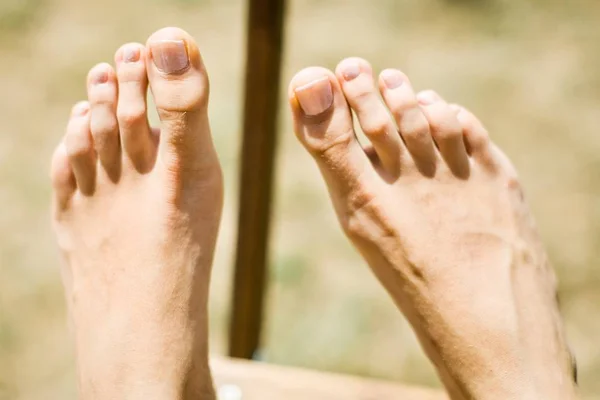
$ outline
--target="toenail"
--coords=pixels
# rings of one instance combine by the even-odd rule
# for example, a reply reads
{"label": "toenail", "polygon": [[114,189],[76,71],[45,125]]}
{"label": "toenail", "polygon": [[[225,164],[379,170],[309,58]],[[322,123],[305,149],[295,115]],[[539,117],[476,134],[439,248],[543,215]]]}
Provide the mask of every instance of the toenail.
{"label": "toenail", "polygon": [[423,105],[429,105],[434,103],[439,98],[432,92],[422,92],[417,95],[417,96],[419,103]]}
{"label": "toenail", "polygon": [[360,75],[360,67],[358,63],[356,62],[347,62],[345,66],[343,67],[342,74],[343,78],[347,81],[350,81],[354,79]]}
{"label": "toenail", "polygon": [[159,42],[152,43],[150,47],[152,58],[157,68],[161,71],[168,74],[173,74],[182,72],[188,68],[189,64],[189,59],[185,42],[182,40],[163,40]]}
{"label": "toenail", "polygon": [[108,72],[106,71],[99,71],[95,73],[92,80],[94,84],[102,84],[107,82],[108,80]]}
{"label": "toenail", "polygon": [[123,51],[123,61],[127,63],[131,63],[136,62],[140,59],[140,49],[137,47],[131,46],[127,46]]}
{"label": "toenail", "polygon": [[72,111],[72,115],[75,116],[84,116],[89,110],[89,104],[86,102],[80,102],[73,107]]}
{"label": "toenail", "polygon": [[391,70],[387,70],[383,72],[382,73],[382,78],[385,84],[388,89],[395,89],[402,85],[404,81],[402,74],[396,71]]}
{"label": "toenail", "polygon": [[304,113],[308,116],[315,116],[321,114],[331,107],[333,100],[333,94],[331,84],[328,77],[325,76],[295,89],[295,95]]}

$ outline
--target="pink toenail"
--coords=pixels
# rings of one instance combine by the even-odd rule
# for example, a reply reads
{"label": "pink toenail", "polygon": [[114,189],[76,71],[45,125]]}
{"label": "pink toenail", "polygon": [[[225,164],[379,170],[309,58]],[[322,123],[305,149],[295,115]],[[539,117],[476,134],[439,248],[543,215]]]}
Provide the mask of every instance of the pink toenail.
{"label": "pink toenail", "polygon": [[96,84],[102,84],[107,82],[108,80],[108,72],[106,71],[98,71],[100,72],[96,72],[93,77],[93,83]]}
{"label": "pink toenail", "polygon": [[333,103],[333,91],[328,77],[324,76],[309,83],[295,89],[295,96],[305,114],[308,116],[315,116],[321,114],[331,107]]}
{"label": "pink toenail", "polygon": [[399,87],[403,84],[404,80],[402,74],[396,71],[391,70],[387,70],[383,72],[382,73],[382,78],[385,84],[388,89],[395,89]]}
{"label": "pink toenail", "polygon": [[342,74],[344,79],[347,81],[350,81],[354,79],[360,75],[360,67],[358,63],[356,62],[348,62],[343,68]]}
{"label": "pink toenail", "polygon": [[123,61],[127,63],[131,63],[136,62],[140,59],[140,49],[136,47],[132,46],[127,46],[123,51]]}
{"label": "pink toenail", "polygon": [[164,40],[151,44],[150,47],[152,58],[157,68],[164,73],[171,74],[181,73],[187,69],[189,65],[189,59],[186,45],[183,40]]}
{"label": "pink toenail", "polygon": [[86,115],[89,110],[89,104],[86,102],[80,102],[73,107],[72,111],[72,115],[75,116],[82,116]]}

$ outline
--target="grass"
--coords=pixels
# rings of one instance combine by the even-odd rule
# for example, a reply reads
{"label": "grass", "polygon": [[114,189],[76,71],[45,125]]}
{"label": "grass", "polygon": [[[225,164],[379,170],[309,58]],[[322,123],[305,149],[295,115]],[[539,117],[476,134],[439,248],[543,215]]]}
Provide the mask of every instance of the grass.
{"label": "grass", "polygon": [[[520,170],[532,208],[561,280],[561,297],[570,339],[578,357],[582,392],[586,399],[600,398],[600,351],[596,339],[600,333],[599,255],[600,231],[600,132],[600,57],[597,21],[600,5],[591,0],[564,2],[447,0],[290,1],[283,78],[287,80],[301,67],[317,64],[333,68],[342,57],[356,55],[369,59],[376,71],[389,66],[404,69],[418,89],[435,88],[446,98],[462,103],[477,113]],[[178,24],[198,38],[212,80],[211,114],[214,134],[227,179],[226,211],[214,269],[211,303],[211,332],[213,351],[224,352],[237,204],[236,194],[244,50],[244,5],[238,0],[127,1],[81,2],[74,0],[12,1],[0,5],[0,85],[4,92],[0,102],[0,399],[67,399],[74,398],[73,360],[67,333],[58,270],[58,259],[49,225],[47,167],[52,149],[61,138],[70,106],[84,96],[84,76],[96,62],[110,61],[115,49],[125,41],[143,41],[155,28]],[[367,375],[437,386],[437,379],[406,324],[358,256],[342,237],[315,166],[293,138],[282,92],[282,106],[267,318],[262,357],[272,362]]]}

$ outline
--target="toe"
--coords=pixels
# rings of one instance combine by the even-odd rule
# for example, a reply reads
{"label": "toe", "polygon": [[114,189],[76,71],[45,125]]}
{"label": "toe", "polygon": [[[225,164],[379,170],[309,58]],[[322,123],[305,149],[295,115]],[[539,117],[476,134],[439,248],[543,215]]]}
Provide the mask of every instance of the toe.
{"label": "toe", "polygon": [[342,61],[335,70],[344,94],[351,108],[355,112],[362,129],[371,142],[384,168],[390,173],[396,176],[399,171],[401,158],[405,155],[404,147],[393,121],[379,97],[373,81],[372,68],[365,60],[358,58],[349,58]]}
{"label": "toe", "polygon": [[146,64],[150,85],[161,123],[160,155],[169,170],[183,171],[192,169],[196,171],[212,167],[215,162],[214,148],[210,134],[207,112],[209,89],[208,77],[198,48],[192,37],[183,30],[176,28],[164,28],[151,35],[147,43],[148,55]]}
{"label": "toe", "polygon": [[488,133],[482,123],[469,111],[463,107],[458,105],[450,105],[455,111],[459,122],[462,128],[465,143],[468,153],[477,161],[488,167],[494,167],[496,163],[494,158]]}
{"label": "toe", "polygon": [[433,175],[438,159],[433,140],[431,136],[429,124],[419,105],[415,94],[409,80],[401,71],[393,69],[382,70],[379,80],[379,85],[382,96],[396,123],[401,136],[409,151],[412,155],[416,165],[425,175]]}
{"label": "toe", "polygon": [[66,148],[64,142],[61,142],[54,152],[51,163],[50,176],[53,189],[53,197],[54,209],[58,211],[64,210],[67,206],[76,189],[76,183],[74,173],[70,163]]}
{"label": "toe", "polygon": [[[362,202],[366,200],[360,195],[365,184],[373,181],[375,172],[367,156],[356,139],[350,111],[338,80],[331,71],[318,67],[313,67],[302,70],[294,76],[289,87],[289,100],[292,112],[295,132],[298,138],[315,159],[333,195],[334,200],[357,196],[349,202]],[[356,204],[339,205],[344,209],[353,208]]]}
{"label": "toe", "polygon": [[96,151],[101,164],[111,180],[116,181],[120,172],[120,149],[119,128],[116,113],[118,91],[116,75],[114,69],[109,64],[103,63],[97,65],[91,69],[88,75],[88,97],[91,108],[91,118],[90,127]]}
{"label": "toe", "polygon": [[80,102],[73,107],[72,114],[68,124],[64,142],[65,149],[78,187],[81,193],[85,195],[91,195],[95,188],[96,166],[96,153],[94,149],[94,143],[90,129],[90,106],[88,102]]}
{"label": "toe", "polygon": [[462,133],[462,128],[457,118],[456,114],[444,100],[434,91],[426,91],[418,93],[417,97],[424,114],[428,120],[432,136],[438,147],[442,156],[450,169],[456,176],[465,177],[469,175],[469,161]]}
{"label": "toe", "polygon": [[147,116],[147,105],[146,101],[148,84],[145,62],[146,50],[142,44],[131,43],[123,46],[116,52],[115,59],[117,65],[118,91],[119,98],[116,112],[122,148],[125,156],[138,171],[145,172],[152,166],[156,152],[156,142],[153,138]]}
{"label": "toe", "polygon": [[512,182],[518,184],[518,172],[509,158],[499,147],[494,144],[490,138],[487,130],[476,116],[471,112],[465,108],[459,105],[452,105],[453,108],[462,127],[465,143],[468,151],[472,158],[489,171],[495,173],[502,171]]}

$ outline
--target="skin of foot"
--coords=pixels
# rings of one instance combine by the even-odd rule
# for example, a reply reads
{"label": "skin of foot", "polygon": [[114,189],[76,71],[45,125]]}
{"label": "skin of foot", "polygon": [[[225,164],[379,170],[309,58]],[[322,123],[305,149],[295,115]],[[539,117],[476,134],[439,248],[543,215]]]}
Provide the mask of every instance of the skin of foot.
{"label": "skin of foot", "polygon": [[[505,155],[491,142],[487,132],[475,116],[461,106],[449,104],[432,90],[415,94],[407,76],[396,69],[383,70],[375,84],[371,66],[362,58],[350,58],[341,62],[334,73],[324,68],[312,67],[301,71],[290,81],[289,96],[296,135],[316,161],[325,181],[341,226],[412,325],[423,347],[453,399],[575,399],[573,369],[556,301],[556,281],[523,195],[515,170]],[[371,145],[361,146],[356,137],[352,112]]]}
{"label": "skin of foot", "polygon": [[[207,113],[209,82],[197,45],[187,33],[177,28],[165,28],[151,35],[146,44],[128,43],[116,51],[115,68],[106,62],[90,69],[87,80],[88,99],[74,105],[64,138],[54,153],[51,169],[53,189],[53,223],[64,262],[62,272],[76,350],[80,399],[215,399],[208,365],[207,304],[211,267],[223,201],[222,171],[213,146]],[[146,95],[149,86],[160,118],[160,128],[154,128],[148,123]]]}

